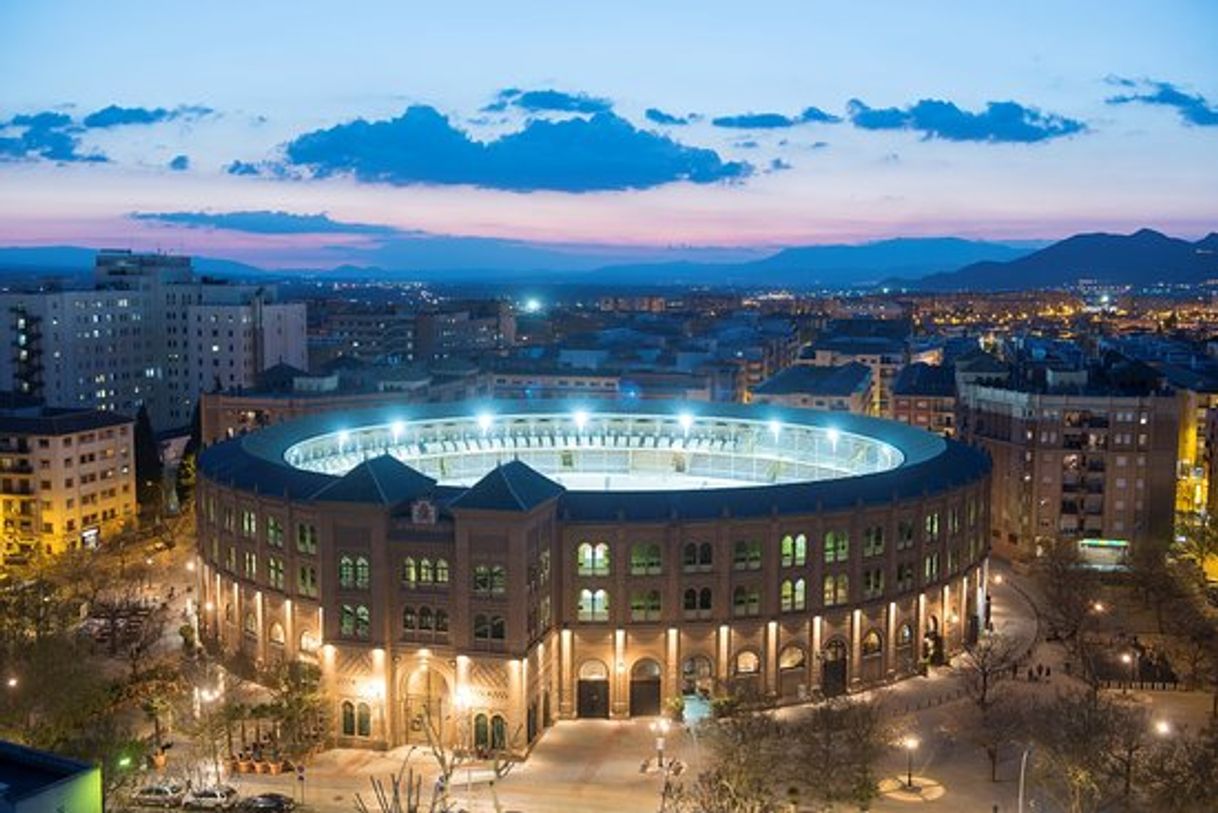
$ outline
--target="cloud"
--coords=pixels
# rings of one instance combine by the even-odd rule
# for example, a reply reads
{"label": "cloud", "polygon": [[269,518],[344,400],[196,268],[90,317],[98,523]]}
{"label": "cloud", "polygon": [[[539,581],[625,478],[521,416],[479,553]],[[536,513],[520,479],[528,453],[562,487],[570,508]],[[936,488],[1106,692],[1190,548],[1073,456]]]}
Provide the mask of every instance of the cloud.
{"label": "cloud", "polygon": [[362,182],[401,185],[426,184],[464,184],[513,191],[553,190],[571,192],[649,188],[677,181],[703,184],[746,177],[752,169],[747,163],[726,162],[713,150],[686,146],[659,134],[639,130],[626,120],[607,112],[559,121],[531,120],[520,130],[487,142],[476,141],[431,106],[411,106],[398,118],[371,122],[361,119],[303,134],[285,145],[285,169],[308,169],[315,178],[349,174]]}
{"label": "cloud", "polygon": [[654,123],[662,125],[687,125],[690,121],[690,117],[673,115],[665,112],[657,108],[648,108],[645,112],[645,118]]}
{"label": "cloud", "polygon": [[171,170],[178,171],[184,171],[188,169],[190,164],[188,155],[183,154],[179,154],[172,159],[168,164],[168,166]]}
{"label": "cloud", "polygon": [[997,143],[1027,143],[1040,142],[1085,132],[1087,128],[1083,122],[1053,114],[1047,114],[1015,102],[989,102],[983,112],[974,113],[961,109],[951,102],[926,98],[907,108],[871,108],[857,98],[848,103],[848,116],[856,127],[871,130],[912,130],[922,132],[927,139],[938,138],[946,140]]}
{"label": "cloud", "polygon": [[163,108],[124,107],[110,105],[86,116],[81,123],[87,128],[107,128],[128,125],[149,125],[180,118],[195,119],[214,112],[211,108],[195,105],[182,105],[171,110]]}
{"label": "cloud", "polygon": [[793,127],[805,123],[836,123],[841,121],[840,117],[834,116],[816,107],[808,107],[800,115],[792,117],[777,113],[750,113],[712,118],[712,125],[723,128],[742,129],[777,129]]}
{"label": "cloud", "polygon": [[258,166],[253,163],[235,160],[224,167],[224,171],[229,175],[242,176],[256,176],[261,174]]}
{"label": "cloud", "polygon": [[511,106],[529,112],[559,112],[592,114],[611,111],[612,101],[582,93],[573,94],[551,89],[524,91],[514,88],[501,90],[497,95],[496,101],[483,109],[488,112],[501,112]]}
{"label": "cloud", "polygon": [[1170,107],[1175,109],[1182,120],[1188,125],[1201,126],[1218,126],[1218,106],[1211,103],[1199,94],[1188,94],[1172,83],[1146,79],[1139,80],[1110,76],[1107,80],[1109,84],[1130,89],[1135,89],[1139,92],[1110,97],[1105,101],[1109,104],[1114,105],[1137,103]]}
{"label": "cloud", "polygon": [[376,224],[342,222],[333,220],[326,213],[312,214],[298,214],[277,210],[248,210],[219,213],[198,211],[160,212],[133,212],[128,215],[129,219],[195,229],[210,229],[267,235],[302,234],[333,234],[366,235],[384,237],[400,236],[407,233],[395,228]]}
{"label": "cloud", "polygon": [[773,158],[769,164],[769,171],[774,172],[793,169],[793,165],[786,161],[780,158]]}
{"label": "cloud", "polygon": [[11,129],[21,129],[20,135],[0,136],[0,160],[7,161],[37,160],[41,159],[64,163],[72,162],[101,163],[108,161],[106,156],[98,152],[83,153],[79,151],[80,142],[70,117],[61,113],[48,111],[40,113],[15,115],[9,122],[0,123],[0,130]]}

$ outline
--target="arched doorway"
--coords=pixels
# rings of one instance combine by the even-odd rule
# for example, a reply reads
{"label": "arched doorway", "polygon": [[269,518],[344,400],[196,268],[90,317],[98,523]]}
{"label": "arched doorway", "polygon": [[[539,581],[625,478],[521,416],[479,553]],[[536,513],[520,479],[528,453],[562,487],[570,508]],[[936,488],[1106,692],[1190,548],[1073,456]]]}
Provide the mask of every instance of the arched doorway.
{"label": "arched doorway", "polygon": [[780,652],[778,660],[779,682],[779,693],[782,698],[803,698],[806,694],[806,655],[804,650],[799,646],[793,644],[785,647]]}
{"label": "arched doorway", "polygon": [[837,637],[828,641],[822,651],[823,666],[822,671],[822,692],[827,697],[836,697],[846,693],[848,674],[848,647],[844,639]]}
{"label": "arched doorway", "polygon": [[630,716],[652,716],[660,714],[661,706],[661,665],[653,659],[646,658],[636,661],[631,670],[630,687]]}
{"label": "arched doorway", "polygon": [[932,614],[927,617],[927,624],[923,644],[923,658],[932,665],[942,665],[945,661],[943,640],[937,616]]}
{"label": "arched doorway", "polygon": [[577,715],[581,718],[609,718],[609,670],[603,661],[593,659],[584,662],[579,668],[577,686]]}
{"label": "arched doorway", "polygon": [[429,744],[428,726],[440,743],[447,742],[452,722],[449,718],[451,711],[448,683],[442,674],[425,663],[412,673],[406,682],[402,703],[405,732],[404,741],[408,744]]}
{"label": "arched doorway", "polygon": [[687,725],[694,725],[700,720],[709,717],[711,713],[710,699],[714,684],[714,671],[711,659],[703,655],[695,655],[685,659],[682,664],[681,683],[681,690],[684,702],[684,720]]}
{"label": "arched doorway", "polygon": [[911,674],[915,669],[915,664],[913,640],[914,636],[913,630],[910,624],[904,623],[897,628],[896,641],[897,667],[899,674]]}
{"label": "arched doorway", "polygon": [[878,629],[872,629],[862,636],[860,647],[861,651],[861,677],[862,681],[869,684],[881,681],[884,675],[883,664],[883,639]]}

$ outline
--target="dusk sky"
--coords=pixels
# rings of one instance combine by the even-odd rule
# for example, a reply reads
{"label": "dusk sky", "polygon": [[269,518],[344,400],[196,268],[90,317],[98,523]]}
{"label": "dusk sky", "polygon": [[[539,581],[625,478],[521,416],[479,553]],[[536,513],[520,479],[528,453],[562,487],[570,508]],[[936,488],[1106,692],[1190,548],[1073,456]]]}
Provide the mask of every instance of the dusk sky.
{"label": "dusk sky", "polygon": [[292,7],[246,2],[8,2],[0,10],[0,245],[70,244],[178,250],[278,266],[330,264],[352,258],[388,262],[394,246],[440,234],[640,250],[677,246],[757,248],[923,235],[1043,240],[1086,230],[1130,231],[1147,226],[1192,239],[1218,228],[1218,10],[1212,1],[1166,2],[873,3],[842,2],[382,3],[299,3]]}

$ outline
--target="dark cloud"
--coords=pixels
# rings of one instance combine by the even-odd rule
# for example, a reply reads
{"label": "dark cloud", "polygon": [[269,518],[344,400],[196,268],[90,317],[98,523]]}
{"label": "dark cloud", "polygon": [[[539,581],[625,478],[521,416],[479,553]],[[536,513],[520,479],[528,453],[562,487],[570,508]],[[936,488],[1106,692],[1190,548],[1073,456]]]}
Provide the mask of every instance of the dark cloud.
{"label": "dark cloud", "polygon": [[780,158],[773,158],[769,164],[769,171],[774,172],[792,169],[793,165],[786,161]]}
{"label": "dark cloud", "polygon": [[224,167],[224,171],[229,175],[244,176],[256,176],[260,174],[260,170],[258,166],[253,163],[235,160]]}
{"label": "dark cloud", "polygon": [[607,112],[559,121],[532,120],[523,129],[488,142],[475,141],[432,107],[412,106],[397,118],[372,122],[361,119],[301,135],[285,145],[285,169],[307,169],[316,177],[350,174],[363,182],[401,185],[424,184],[464,184],[515,191],[552,190],[575,192],[653,187],[676,181],[708,183],[745,177],[751,170],[748,164],[724,161],[714,150],[686,146],[656,133],[641,131],[622,118]]}
{"label": "dark cloud", "polygon": [[313,214],[298,214],[276,210],[253,210],[220,213],[183,211],[177,212],[135,212],[128,215],[130,219],[195,229],[211,229],[268,235],[291,234],[344,234],[388,237],[401,236],[407,233],[392,227],[374,224],[341,222],[333,220],[325,213]]}
{"label": "dark cloud", "polygon": [[168,166],[171,170],[178,171],[184,171],[188,169],[190,164],[188,155],[183,154],[179,154],[172,159],[168,164]]}
{"label": "dark cloud", "polygon": [[1109,84],[1137,91],[1133,93],[1119,95],[1108,98],[1106,103],[1115,105],[1137,103],[1170,107],[1175,109],[1182,120],[1187,124],[1197,126],[1218,126],[1218,106],[1212,104],[1200,94],[1188,94],[1172,83],[1150,80],[1134,80],[1115,76],[1108,79]]}
{"label": "dark cloud", "polygon": [[107,157],[99,152],[82,153],[76,127],[72,125],[70,116],[60,113],[47,111],[34,114],[23,114],[15,116],[10,121],[0,124],[0,129],[20,130],[20,133],[0,137],[0,160],[11,161],[43,159],[58,162],[76,162],[99,163],[108,161]]}
{"label": "dark cloud", "polygon": [[514,87],[500,91],[495,102],[483,109],[489,112],[500,112],[510,107],[515,107],[528,112],[559,112],[592,114],[611,111],[612,101],[582,93],[573,94],[551,89],[523,91]]}
{"label": "dark cloud", "polygon": [[907,108],[872,108],[854,98],[848,105],[848,115],[854,126],[871,130],[911,130],[923,133],[925,137],[957,141],[1000,143],[1034,143],[1085,132],[1087,126],[1080,121],[1040,111],[1014,102],[989,102],[983,112],[974,113],[961,109],[951,102],[926,98]]}
{"label": "dark cloud", "polygon": [[836,123],[841,121],[840,117],[832,115],[816,107],[808,107],[796,117],[777,113],[750,113],[712,118],[712,124],[718,127],[738,129],[777,129],[793,127],[805,123]]}
{"label": "dark cloud", "polygon": [[645,118],[654,123],[662,125],[687,125],[690,121],[689,116],[678,116],[667,113],[657,108],[648,108],[645,112]]}
{"label": "dark cloud", "polygon": [[182,105],[171,110],[165,108],[121,107],[113,104],[87,115],[81,122],[86,128],[107,128],[128,125],[149,125],[181,118],[190,119],[197,118],[215,112],[210,108],[194,105]]}

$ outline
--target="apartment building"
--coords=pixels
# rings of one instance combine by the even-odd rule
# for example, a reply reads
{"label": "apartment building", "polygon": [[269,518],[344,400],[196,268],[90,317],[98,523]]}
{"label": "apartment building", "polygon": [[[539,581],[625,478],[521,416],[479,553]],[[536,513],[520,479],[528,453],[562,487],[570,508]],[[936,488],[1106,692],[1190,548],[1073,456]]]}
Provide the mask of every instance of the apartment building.
{"label": "apartment building", "polygon": [[37,554],[55,554],[80,546],[91,547],[119,533],[137,520],[132,419],[115,413],[92,410],[51,409],[8,394],[0,411],[0,530],[5,558],[25,558]]}
{"label": "apartment building", "polygon": [[915,362],[902,369],[893,382],[892,399],[894,419],[949,437],[955,435],[956,385],[955,370],[953,366],[936,365]]}
{"label": "apartment building", "polygon": [[871,369],[861,363],[853,362],[839,366],[817,366],[797,365],[781,371],[751,391],[750,401],[754,403],[770,403],[793,407],[808,408],[868,415],[875,413]]}

